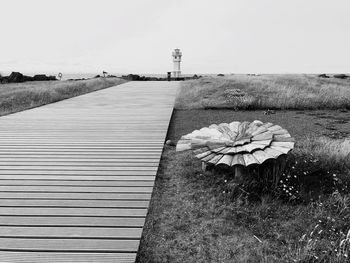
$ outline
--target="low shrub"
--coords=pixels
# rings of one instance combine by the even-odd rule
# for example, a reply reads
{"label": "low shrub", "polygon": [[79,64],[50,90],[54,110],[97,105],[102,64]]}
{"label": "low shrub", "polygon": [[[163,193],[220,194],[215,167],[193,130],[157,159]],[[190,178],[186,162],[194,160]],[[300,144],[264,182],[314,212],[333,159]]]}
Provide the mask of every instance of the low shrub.
{"label": "low shrub", "polygon": [[297,203],[304,202],[308,203],[329,195],[336,191],[342,194],[349,194],[350,186],[350,153],[349,140],[336,140],[323,137],[318,138],[306,139],[298,143],[294,151],[286,156],[282,156],[275,160],[269,160],[260,165],[252,166],[244,169],[244,174],[243,181],[237,182],[234,179],[234,173],[232,168],[224,167],[211,167],[206,177],[213,177],[222,178],[225,182],[226,186],[224,191],[230,194],[232,199],[238,196],[244,196],[249,200],[260,200],[262,196],[266,195],[286,201]]}

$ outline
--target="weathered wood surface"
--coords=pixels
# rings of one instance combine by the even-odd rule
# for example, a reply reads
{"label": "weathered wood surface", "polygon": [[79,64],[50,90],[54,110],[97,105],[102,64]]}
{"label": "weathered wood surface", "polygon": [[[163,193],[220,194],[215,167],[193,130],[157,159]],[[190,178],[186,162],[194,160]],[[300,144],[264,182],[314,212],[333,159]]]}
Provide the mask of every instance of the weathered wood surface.
{"label": "weathered wood surface", "polygon": [[[277,159],[281,154],[286,154],[294,148],[294,140],[288,132],[288,131],[277,125],[270,123],[265,123],[257,120],[252,122],[239,122],[235,121],[230,123],[222,123],[218,125],[214,124],[192,132],[192,133],[182,136],[178,142],[176,149],[177,151],[194,150],[196,157],[204,163],[212,165],[240,166],[245,167],[255,164],[261,164],[269,159]],[[238,178],[242,173],[236,167],[236,174]]]}
{"label": "weathered wood surface", "polygon": [[173,82],[130,82],[125,84],[34,109],[6,116],[0,118],[0,262],[134,262],[138,248],[141,235],[167,130],[173,107],[177,84]]}

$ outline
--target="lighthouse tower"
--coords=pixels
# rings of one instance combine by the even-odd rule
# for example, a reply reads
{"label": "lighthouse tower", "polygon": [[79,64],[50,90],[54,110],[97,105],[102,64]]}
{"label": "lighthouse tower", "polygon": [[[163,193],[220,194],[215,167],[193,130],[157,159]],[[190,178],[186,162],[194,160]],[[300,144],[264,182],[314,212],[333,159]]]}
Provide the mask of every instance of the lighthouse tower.
{"label": "lighthouse tower", "polygon": [[180,64],[181,62],[182,52],[181,54],[180,49],[175,49],[172,53],[174,65],[173,76],[175,78],[179,78],[181,74]]}

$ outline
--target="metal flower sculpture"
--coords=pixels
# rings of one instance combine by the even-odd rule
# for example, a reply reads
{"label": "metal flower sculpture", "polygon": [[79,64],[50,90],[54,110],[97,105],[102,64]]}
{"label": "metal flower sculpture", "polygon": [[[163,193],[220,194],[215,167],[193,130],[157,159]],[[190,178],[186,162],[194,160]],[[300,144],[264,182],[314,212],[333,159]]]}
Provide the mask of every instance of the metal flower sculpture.
{"label": "metal flower sculpture", "polygon": [[261,164],[269,159],[277,159],[281,154],[286,154],[294,148],[294,140],[288,132],[280,126],[256,120],[252,122],[239,122],[235,121],[231,123],[222,123],[218,125],[214,124],[208,127],[203,128],[181,137],[176,146],[176,151],[193,150],[197,158],[206,164],[236,166],[240,165],[245,167],[254,164]]}

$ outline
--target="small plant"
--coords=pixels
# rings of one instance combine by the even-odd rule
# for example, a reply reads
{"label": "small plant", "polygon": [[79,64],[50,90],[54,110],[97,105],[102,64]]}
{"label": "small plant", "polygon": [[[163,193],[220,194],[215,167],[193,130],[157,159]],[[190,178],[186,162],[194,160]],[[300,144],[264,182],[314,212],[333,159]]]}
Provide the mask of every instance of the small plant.
{"label": "small plant", "polygon": [[230,107],[234,108],[236,110],[241,109],[245,109],[249,107],[255,99],[255,98],[249,95],[243,91],[239,89],[229,89],[224,92],[224,97]]}
{"label": "small plant", "polygon": [[[264,195],[268,195],[288,202],[299,203],[308,203],[316,201],[322,197],[326,197],[336,192],[343,194],[348,192],[349,184],[334,168],[324,164],[324,160],[311,154],[306,155],[297,153],[298,154],[290,154],[288,157],[282,156],[276,160],[271,160],[266,162],[258,167],[250,167],[246,168],[244,180],[237,185],[237,181],[234,185],[235,190],[231,189],[232,198],[240,194],[247,195],[255,200]],[[229,189],[232,176],[228,175],[225,179],[225,183]]]}
{"label": "small plant", "polygon": [[349,230],[346,237],[340,241],[339,248],[338,257],[343,257],[347,259],[349,259],[350,257],[350,228]]}
{"label": "small plant", "polygon": [[[319,219],[316,225],[312,229],[309,233],[303,235],[299,240],[303,247],[308,258],[326,262],[327,259],[336,257],[339,253],[338,249],[339,247],[339,241],[343,233],[335,228],[335,219],[329,217],[325,219]],[[322,202],[316,205],[322,206]]]}
{"label": "small plant", "polygon": [[280,180],[275,194],[283,199],[286,199],[290,201],[312,201],[317,199],[324,194],[330,194],[339,188],[337,174],[323,167],[321,160],[311,154],[307,156],[303,155],[297,156],[291,155],[288,161],[285,169],[280,178]]}
{"label": "small plant", "polygon": [[[311,258],[320,262],[335,262],[330,260],[336,258],[340,262],[348,262],[350,254],[350,231],[347,223],[349,219],[349,197],[342,195],[336,190],[329,198],[322,201],[320,200],[312,203],[314,212],[315,210],[319,216],[314,227],[300,238],[299,242],[304,251],[304,257]],[[343,227],[347,225],[347,229]]]}

